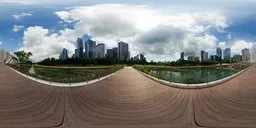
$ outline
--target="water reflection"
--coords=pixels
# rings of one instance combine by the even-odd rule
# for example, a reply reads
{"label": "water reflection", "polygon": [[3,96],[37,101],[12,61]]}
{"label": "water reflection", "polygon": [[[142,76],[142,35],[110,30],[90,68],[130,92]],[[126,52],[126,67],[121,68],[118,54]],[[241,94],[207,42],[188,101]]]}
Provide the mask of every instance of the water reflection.
{"label": "water reflection", "polygon": [[205,83],[218,80],[229,76],[234,74],[240,71],[239,69],[218,68],[185,68],[183,69],[150,69],[149,71],[156,76],[162,79],[172,82],[180,83],[191,84]]}

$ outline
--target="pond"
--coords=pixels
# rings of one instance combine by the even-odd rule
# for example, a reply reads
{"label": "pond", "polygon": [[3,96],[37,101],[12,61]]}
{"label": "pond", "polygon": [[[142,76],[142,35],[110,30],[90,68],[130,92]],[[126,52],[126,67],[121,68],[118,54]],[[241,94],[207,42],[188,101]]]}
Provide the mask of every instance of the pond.
{"label": "pond", "polygon": [[147,69],[148,74],[159,78],[165,80],[172,82],[178,83],[191,84],[197,84],[210,82],[215,81],[220,79],[225,78],[234,74],[240,71],[241,71],[241,69],[237,69],[221,68],[185,68],[183,69]]}

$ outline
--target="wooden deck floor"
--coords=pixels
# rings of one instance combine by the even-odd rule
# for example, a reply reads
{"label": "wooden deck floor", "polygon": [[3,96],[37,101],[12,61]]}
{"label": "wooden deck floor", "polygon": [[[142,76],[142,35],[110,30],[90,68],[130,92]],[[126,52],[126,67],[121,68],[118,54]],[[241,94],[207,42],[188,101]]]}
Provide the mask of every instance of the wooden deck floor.
{"label": "wooden deck floor", "polygon": [[64,128],[141,128],[171,128],[169,127],[178,128],[195,128],[199,127],[210,128],[219,128],[228,127],[232,128],[239,127],[241,128],[248,127],[256,128],[256,66],[252,67],[241,75],[230,81],[214,87],[202,89],[178,89],[162,85],[145,77],[130,67],[122,70],[117,74],[102,81],[86,86],[71,88],[64,88],[56,87],[40,84],[23,77],[2,65],[0,67],[0,128],[4,127],[37,128],[57,127]]}

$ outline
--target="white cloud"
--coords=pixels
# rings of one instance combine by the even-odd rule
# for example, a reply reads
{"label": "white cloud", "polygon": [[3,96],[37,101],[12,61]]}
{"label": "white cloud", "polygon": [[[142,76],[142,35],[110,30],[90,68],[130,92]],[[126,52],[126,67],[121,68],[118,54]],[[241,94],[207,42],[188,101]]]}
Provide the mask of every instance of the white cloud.
{"label": "white cloud", "polygon": [[[100,5],[81,7],[74,8],[69,11],[56,12],[57,15],[66,22],[76,22],[75,27],[76,29],[71,33],[76,33],[82,35],[82,33],[88,33],[96,40],[105,42],[109,46],[113,46],[113,42],[116,40],[124,40],[134,47],[138,47],[138,51],[131,51],[134,53],[142,52],[146,53],[163,54],[167,54],[170,56],[183,50],[188,53],[196,54],[201,49],[209,49],[215,46],[217,39],[213,35],[207,34],[201,36],[195,36],[199,33],[202,33],[211,26],[221,31],[228,26],[225,16],[220,13],[215,11],[211,12],[180,13],[172,14],[164,14],[141,5],[132,5],[108,4],[106,5]],[[210,46],[208,48],[204,46]],[[190,45],[190,47],[185,47]],[[157,40],[157,42],[153,41]],[[214,38],[207,38],[212,37]]]}
{"label": "white cloud", "polygon": [[139,42],[138,47],[139,51],[143,51],[144,53],[151,54],[163,55],[167,55],[170,57],[168,58],[173,57],[173,59],[177,59],[177,56],[174,56],[174,54],[178,54],[183,51],[185,51],[185,55],[199,55],[201,50],[206,50],[208,51],[215,47],[217,40],[215,36],[206,34],[202,36],[198,36],[200,37],[194,35],[194,32],[190,32],[189,30],[182,28],[175,28],[171,26],[160,26],[154,29],[153,29],[149,32],[144,33],[141,37],[140,35],[139,38],[136,42]]}
{"label": "white cloud", "polygon": [[35,27],[30,27],[25,30],[23,40],[24,40],[22,46],[19,50],[23,50],[32,52],[33,56],[30,58],[36,61],[42,60],[43,59],[47,57],[58,57],[60,52],[63,49],[61,48],[66,48],[72,53],[75,48],[75,45],[62,38],[61,36],[57,34],[53,34],[49,35],[49,30],[47,29],[45,29],[39,26],[33,26]]}
{"label": "white cloud", "polygon": [[[190,12],[170,14],[163,13],[157,10],[154,10],[142,5],[132,5],[110,4],[100,4],[91,6],[75,7],[70,10],[57,12],[56,15],[64,21],[62,22],[74,23],[74,29],[64,29],[49,36],[48,30],[41,27],[32,27],[27,29],[24,33],[24,40],[22,48],[34,52],[38,52],[38,54],[34,54],[38,60],[50,56],[55,55],[60,52],[60,49],[64,47],[72,49],[74,49],[76,39],[86,33],[90,35],[96,41],[106,44],[106,47],[110,47],[117,46],[117,40],[122,40],[130,44],[131,56],[140,53],[145,53],[152,56],[152,57],[161,55],[166,56],[167,60],[171,60],[176,59],[181,51],[185,51],[186,54],[192,54],[194,55],[199,54],[199,50],[212,50],[217,44],[218,39],[211,34],[206,32],[207,29],[214,28],[221,31],[228,26],[225,16],[220,12],[212,11],[214,12]],[[155,58],[148,58],[151,59],[160,59],[157,57]],[[37,51],[43,51],[41,53]]]}
{"label": "white cloud", "polygon": [[26,27],[18,25],[14,25],[12,30],[14,31],[12,32],[18,32],[24,29]]}
{"label": "white cloud", "polygon": [[0,2],[0,3],[4,3],[17,4],[28,5],[36,3],[35,1],[29,0],[3,0],[1,1]]}
{"label": "white cloud", "polygon": [[4,43],[0,41],[0,45],[2,45]]}
{"label": "white cloud", "polygon": [[241,54],[242,49],[246,48],[251,49],[253,45],[253,42],[248,42],[244,40],[237,40],[239,41],[235,41],[231,48],[232,53],[237,54]]}
{"label": "white cloud", "polygon": [[42,5],[43,4],[58,4],[69,3],[80,2],[78,1],[83,2],[85,1],[80,0],[71,0],[73,1],[69,0],[1,0],[0,3],[4,3],[15,4],[27,5],[38,4]]}
{"label": "white cloud", "polygon": [[[152,4],[150,5],[157,4],[155,5],[163,4],[167,5],[180,4],[186,5],[187,4],[191,5],[195,5],[214,6],[218,6],[229,5],[245,4],[250,4],[255,3],[255,0],[229,0],[225,1],[221,0],[206,0],[208,1],[202,0],[191,0],[191,2],[189,2],[186,0],[172,1],[168,1],[166,0],[160,1],[142,0],[143,3],[148,4]],[[19,4],[25,5],[36,4],[41,4],[39,5],[46,4],[67,4],[72,3],[72,4],[76,3],[79,4],[83,4],[84,2],[84,0],[1,0],[0,3],[4,3]],[[107,1],[104,2],[103,0],[102,1],[96,0],[87,0],[86,3],[89,3],[93,4],[101,2],[102,3],[107,3]],[[126,3],[134,3],[137,1],[132,0],[130,1],[126,1],[124,2]],[[125,1],[120,1],[118,2],[123,2]],[[140,1],[139,3],[141,3]]]}
{"label": "white cloud", "polygon": [[222,49],[226,48],[226,42],[219,42],[218,47],[220,47]]}
{"label": "white cloud", "polygon": [[14,19],[19,21],[20,20],[25,17],[32,16],[32,13],[30,13],[22,12],[24,13],[12,15]]}

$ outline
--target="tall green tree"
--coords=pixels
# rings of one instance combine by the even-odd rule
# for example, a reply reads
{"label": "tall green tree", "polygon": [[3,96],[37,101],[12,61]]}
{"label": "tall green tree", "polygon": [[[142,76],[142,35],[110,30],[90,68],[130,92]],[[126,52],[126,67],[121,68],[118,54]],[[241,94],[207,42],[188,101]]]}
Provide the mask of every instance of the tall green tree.
{"label": "tall green tree", "polygon": [[30,62],[29,59],[30,56],[31,58],[32,54],[31,52],[26,52],[23,50],[21,51],[14,52],[14,53],[18,58],[21,64],[22,63],[26,63]]}

